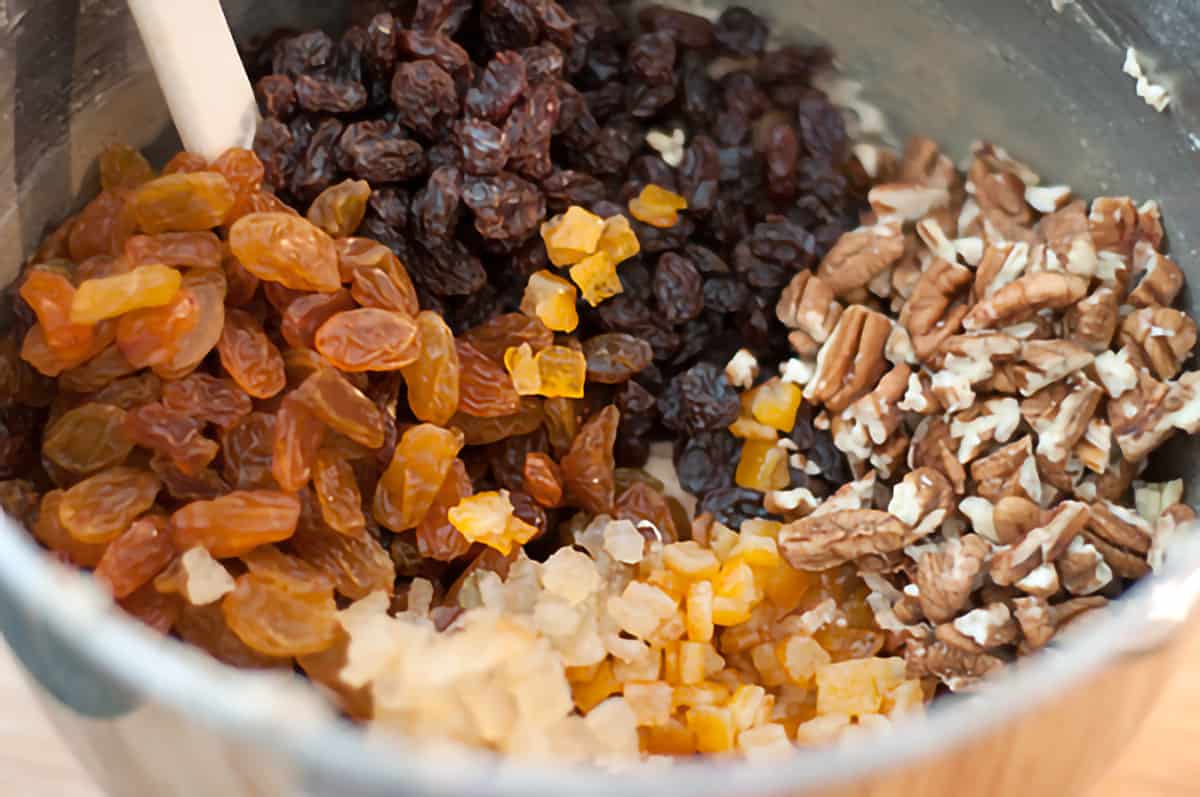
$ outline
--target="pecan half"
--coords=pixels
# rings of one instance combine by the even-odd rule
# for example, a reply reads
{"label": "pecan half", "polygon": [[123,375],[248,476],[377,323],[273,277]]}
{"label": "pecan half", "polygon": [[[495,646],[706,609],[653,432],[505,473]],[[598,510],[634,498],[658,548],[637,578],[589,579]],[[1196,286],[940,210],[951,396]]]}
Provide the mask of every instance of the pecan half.
{"label": "pecan half", "polygon": [[958,333],[963,319],[968,313],[967,305],[955,302],[960,293],[971,284],[972,276],[970,270],[941,258],[935,258],[921,275],[899,314],[899,323],[907,329],[913,342],[914,350],[918,358],[923,361],[933,355],[947,338]]}
{"label": "pecan half", "polygon": [[811,515],[784,525],[779,533],[779,548],[785,559],[795,568],[805,570],[825,570],[868,555],[880,555],[897,551],[920,538],[912,529],[887,512],[868,509],[853,509]]}
{"label": "pecan half", "polygon": [[891,329],[891,322],[881,314],[857,305],[848,308],[842,313],[830,338],[825,342],[817,356],[816,371],[805,392],[805,398],[814,403],[823,404],[832,412],[840,412],[856,399],[867,393],[875,384],[886,368],[884,347]]}
{"label": "pecan half", "polygon": [[1195,346],[1197,339],[1197,324],[1187,314],[1169,307],[1154,306],[1141,308],[1125,316],[1117,336],[1118,344],[1130,351],[1135,361],[1152,370],[1156,377],[1164,380],[1173,378],[1178,374],[1184,361]]}
{"label": "pecan half", "polygon": [[939,186],[928,186],[913,182],[878,183],[868,192],[868,202],[880,220],[888,221],[899,220],[903,222],[913,222],[921,219],[934,210],[946,206],[950,200],[950,193],[947,188]]}
{"label": "pecan half", "polygon": [[962,322],[964,328],[971,331],[1007,326],[1031,317],[1043,309],[1059,310],[1073,305],[1086,295],[1088,287],[1088,279],[1076,275],[1052,272],[1039,272],[1025,275],[1006,285],[980,301],[966,316]]}
{"label": "pecan half", "polygon": [[821,261],[817,273],[829,286],[838,298],[847,299],[862,295],[862,291],[871,280],[895,263],[904,252],[905,242],[898,222],[892,222],[860,227],[842,236]]}

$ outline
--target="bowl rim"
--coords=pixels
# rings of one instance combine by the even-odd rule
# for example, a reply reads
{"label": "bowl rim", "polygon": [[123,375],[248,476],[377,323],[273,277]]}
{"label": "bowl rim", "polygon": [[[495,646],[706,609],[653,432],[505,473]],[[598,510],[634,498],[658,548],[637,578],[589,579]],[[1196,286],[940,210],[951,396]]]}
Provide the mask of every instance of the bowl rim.
{"label": "bowl rim", "polygon": [[1019,667],[1011,667],[973,695],[941,701],[925,715],[897,720],[899,731],[875,735],[867,742],[799,750],[793,757],[766,766],[732,759],[687,760],[668,767],[640,766],[595,777],[597,769],[501,759],[480,751],[413,745],[401,737],[369,733],[334,714],[298,676],[247,672],[227,667],[180,642],[158,636],[123,614],[88,575],[55,561],[12,519],[0,514],[0,580],[34,621],[42,621],[88,662],[141,696],[148,697],[224,736],[254,744],[294,764],[297,770],[324,783],[352,784],[364,790],[405,788],[427,794],[527,797],[532,794],[610,795],[708,794],[737,792],[794,792],[844,783],[945,752],[1007,722],[1117,659],[1157,649],[1185,622],[1200,595],[1200,534],[1181,534],[1163,570],[1139,582],[1103,612]]}

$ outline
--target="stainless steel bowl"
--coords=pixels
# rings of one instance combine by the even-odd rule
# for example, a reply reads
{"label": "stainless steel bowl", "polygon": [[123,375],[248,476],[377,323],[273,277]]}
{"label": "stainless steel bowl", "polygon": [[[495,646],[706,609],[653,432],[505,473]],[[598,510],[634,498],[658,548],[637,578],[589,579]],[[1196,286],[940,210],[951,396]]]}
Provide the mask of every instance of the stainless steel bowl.
{"label": "stainless steel bowl", "polygon": [[[1189,540],[1173,550],[1167,569],[1142,583],[1099,620],[1014,669],[977,696],[939,703],[925,719],[906,721],[896,732],[761,768],[722,760],[683,764],[669,770],[615,775],[503,762],[481,755],[445,757],[370,738],[333,716],[307,689],[292,679],[230,671],[179,644],[157,639],[114,611],[86,579],[51,563],[13,522],[0,517],[0,626],[59,729],[102,786],[114,795],[512,795],[739,795],[1062,794],[1080,790],[1104,770],[1147,712],[1200,592],[1200,544]],[[1000,142],[1042,172],[1086,195],[1114,192],[1161,200],[1173,253],[1193,281],[1200,280],[1200,204],[1195,197],[1200,132],[1200,8],[1188,0],[1080,0],[1056,15],[1048,0],[783,0],[746,3],[768,13],[783,36],[815,37],[835,43],[848,75],[863,81],[898,133],[931,132],[958,154],[978,135]],[[7,282],[47,227],[95,189],[94,156],[115,140],[164,149],[172,144],[166,110],[121,0],[11,0],[0,3],[0,256]],[[315,0],[227,0],[228,15],[242,39],[280,24],[337,26],[346,12],[339,4]],[[1156,114],[1141,102],[1121,68],[1125,47],[1135,46],[1175,97],[1167,114]],[[1193,483],[1199,448],[1179,439],[1161,459],[1164,469]],[[1195,296],[1184,302],[1196,314]]]}

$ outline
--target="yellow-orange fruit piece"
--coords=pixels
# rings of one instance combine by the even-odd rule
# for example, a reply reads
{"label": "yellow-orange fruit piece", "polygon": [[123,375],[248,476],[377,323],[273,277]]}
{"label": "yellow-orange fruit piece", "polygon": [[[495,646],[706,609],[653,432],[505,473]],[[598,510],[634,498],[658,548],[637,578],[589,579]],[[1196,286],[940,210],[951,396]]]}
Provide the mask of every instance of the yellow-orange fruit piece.
{"label": "yellow-orange fruit piece", "polygon": [[790,482],[786,452],[774,442],[747,438],[743,444],[742,455],[735,473],[735,481],[739,487],[765,492],[787,488]]}
{"label": "yellow-orange fruit piece", "polygon": [[448,512],[448,518],[453,526],[465,537],[473,542],[480,542],[506,555],[512,551],[514,545],[523,545],[537,534],[537,528],[516,517],[506,491],[487,491],[465,498]]}
{"label": "yellow-orange fruit piece", "polygon": [[572,688],[572,695],[575,705],[581,712],[586,713],[590,711],[610,696],[621,692],[622,686],[613,675],[611,660],[606,658],[597,668],[591,678],[574,682]]}
{"label": "yellow-orange fruit piece", "polygon": [[616,215],[605,220],[602,234],[597,246],[597,251],[606,253],[618,264],[638,254],[641,250],[639,241],[627,217],[623,215]]}
{"label": "yellow-orange fruit piece", "polygon": [[523,343],[519,346],[508,348],[504,356],[504,364],[512,380],[514,387],[519,395],[526,396],[538,395],[542,389],[542,383],[537,360],[534,355],[531,346],[527,343]]}
{"label": "yellow-orange fruit piece", "polygon": [[538,371],[541,394],[549,398],[583,398],[587,367],[586,358],[583,352],[569,347],[553,345],[537,353],[534,359]]}
{"label": "yellow-orange fruit piece", "polygon": [[141,230],[150,234],[172,231],[189,232],[208,230],[221,224],[233,206],[236,197],[233,186],[220,174],[213,172],[193,172],[166,175],[145,183],[133,194],[131,202],[134,215]]}
{"label": "yellow-orange fruit piece", "polygon": [[694,736],[697,751],[703,753],[720,753],[732,750],[735,743],[736,729],[729,709],[715,706],[696,706],[688,710],[686,717],[687,726]]}
{"label": "yellow-orange fruit piece", "polygon": [[439,313],[423,310],[416,317],[421,352],[419,357],[401,370],[406,384],[409,407],[417,419],[438,425],[446,425],[457,410],[460,394],[460,364],[453,334]]}
{"label": "yellow-orange fruit piece", "polygon": [[594,307],[606,299],[623,292],[623,287],[617,274],[616,265],[611,256],[603,252],[598,252],[570,268],[569,272],[572,279],[579,287],[585,301]]}
{"label": "yellow-orange fruit piece", "polygon": [[113,276],[87,280],[80,284],[72,300],[70,315],[71,322],[77,324],[93,324],[108,318],[114,318],[134,310],[165,305],[172,301],[179,291],[182,281],[181,272],[161,264],[138,266],[131,271]]}
{"label": "yellow-orange fruit piece", "polygon": [[329,187],[318,195],[308,210],[307,219],[335,238],[344,237],[353,234],[362,221],[371,191],[370,185],[364,180],[347,180]]}
{"label": "yellow-orange fruit piece", "polygon": [[106,148],[101,154],[98,160],[102,190],[134,189],[155,178],[153,169],[144,156],[136,150],[124,144],[113,144]]}
{"label": "yellow-orange fruit piece", "polygon": [[261,545],[286,540],[294,534],[300,515],[300,501],[295,495],[272,490],[233,491],[210,501],[194,501],[175,512],[170,519],[177,548],[181,551],[200,544],[215,558],[227,558],[241,555]]}
{"label": "yellow-orange fruit piece", "polygon": [[538,318],[548,328],[553,331],[572,332],[578,325],[579,320],[576,307],[577,293],[575,286],[565,279],[546,270],[542,270],[530,275],[523,295],[520,308],[525,315]]}
{"label": "yellow-orange fruit piece", "polygon": [[628,205],[631,214],[637,220],[655,227],[664,228],[673,227],[678,221],[678,211],[687,209],[687,203],[684,197],[654,184],[647,184],[637,197],[630,199]]}
{"label": "yellow-orange fruit piece", "polygon": [[95,334],[94,325],[87,323],[72,323],[70,316],[76,290],[66,275],[41,268],[35,268],[29,272],[21,284],[19,295],[33,310],[43,331],[47,344],[57,351],[85,351],[91,348]]}
{"label": "yellow-orange fruit piece", "polygon": [[304,218],[281,212],[250,213],[237,220],[229,230],[229,244],[234,255],[247,270],[261,279],[276,282],[294,290],[324,292],[335,292],[340,286],[337,249],[332,238],[324,231]]}
{"label": "yellow-orange fruit piece", "polygon": [[238,578],[234,590],[222,600],[221,610],[230,629],[250,648],[267,656],[286,657],[314,654],[332,646],[338,630],[337,609],[331,589],[317,590],[292,590],[278,581],[253,573],[246,573]]}
{"label": "yellow-orange fruit piece", "polygon": [[392,531],[399,532],[416,527],[433,503],[435,497],[464,443],[463,434],[456,429],[446,429],[426,423],[408,428],[400,438],[388,467],[380,478],[375,491],[372,512],[377,521]]}
{"label": "yellow-orange fruit piece", "polygon": [[604,220],[580,206],[570,206],[566,212],[547,221],[541,227],[541,234],[551,263],[559,267],[573,265],[595,252],[604,228]]}
{"label": "yellow-orange fruit piece", "polygon": [[802,399],[802,390],[798,385],[775,378],[755,388],[750,404],[750,410],[754,420],[785,433],[790,433],[795,425],[795,418]]}

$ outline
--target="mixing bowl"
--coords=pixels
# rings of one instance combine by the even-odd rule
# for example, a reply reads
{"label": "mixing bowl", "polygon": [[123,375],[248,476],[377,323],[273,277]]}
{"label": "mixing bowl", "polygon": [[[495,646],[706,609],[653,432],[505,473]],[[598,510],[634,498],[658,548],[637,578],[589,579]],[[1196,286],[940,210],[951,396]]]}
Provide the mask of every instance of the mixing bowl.
{"label": "mixing bowl", "polygon": [[[298,680],[230,671],[173,642],[157,639],[115,612],[85,578],[51,563],[11,520],[0,518],[0,626],[54,721],[103,788],[115,795],[537,795],[587,795],[998,794],[1076,793],[1103,771],[1149,708],[1200,591],[1200,547],[1186,540],[1173,550],[1166,569],[1139,585],[1098,620],[1008,673],[978,695],[941,702],[925,718],[905,721],[897,731],[762,768],[719,759],[648,771],[608,774],[413,750],[401,741],[370,738],[335,717]],[[1200,135],[1200,69],[1194,44],[1200,34],[1200,8],[1188,0],[1080,0],[1056,14],[1048,0],[781,0],[747,3],[768,14],[784,37],[814,37],[833,42],[849,77],[862,81],[869,97],[886,111],[894,134],[930,132],[960,156],[974,137],[985,135],[1084,196],[1116,192],[1161,201],[1174,254],[1192,280],[1200,280],[1200,208],[1194,190]],[[0,5],[0,254],[7,282],[46,229],[95,189],[94,158],[103,146],[118,140],[166,153],[174,138],[150,68],[121,0],[8,0]],[[341,4],[314,0],[228,0],[227,13],[241,40],[276,26],[337,28],[349,13]],[[1127,46],[1135,46],[1154,75],[1174,96],[1168,113],[1156,114],[1141,101],[1121,68]],[[1195,481],[1197,447],[1180,439],[1161,458],[1171,474]]]}

